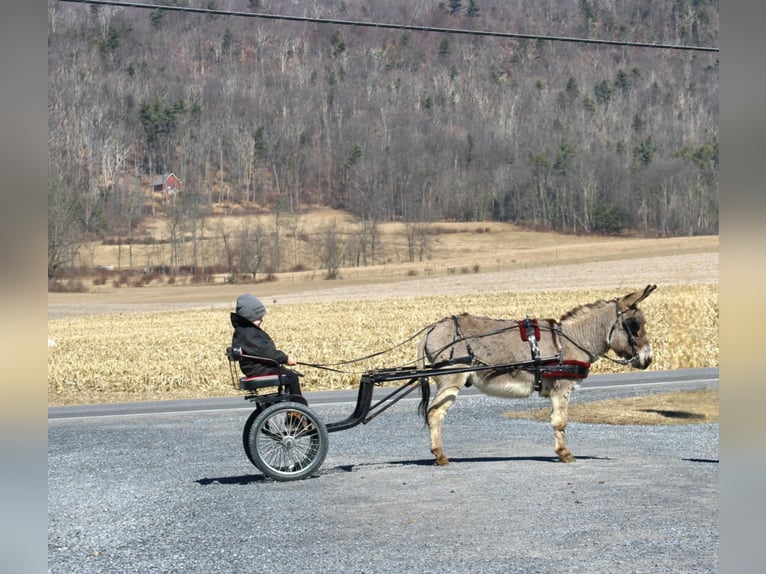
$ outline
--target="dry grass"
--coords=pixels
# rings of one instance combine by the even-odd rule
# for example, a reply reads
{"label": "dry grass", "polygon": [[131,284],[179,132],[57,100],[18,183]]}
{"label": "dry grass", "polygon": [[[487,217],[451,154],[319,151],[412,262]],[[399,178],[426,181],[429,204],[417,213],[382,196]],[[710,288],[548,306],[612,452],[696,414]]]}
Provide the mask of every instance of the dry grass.
{"label": "dry grass", "polygon": [[[650,394],[642,396],[587,402],[570,402],[568,410],[569,422],[622,425],[665,425],[699,423],[719,423],[719,391],[706,389],[682,392]],[[520,418],[541,421],[549,421],[550,409],[539,409],[532,411],[509,412],[504,415],[509,418]]]}

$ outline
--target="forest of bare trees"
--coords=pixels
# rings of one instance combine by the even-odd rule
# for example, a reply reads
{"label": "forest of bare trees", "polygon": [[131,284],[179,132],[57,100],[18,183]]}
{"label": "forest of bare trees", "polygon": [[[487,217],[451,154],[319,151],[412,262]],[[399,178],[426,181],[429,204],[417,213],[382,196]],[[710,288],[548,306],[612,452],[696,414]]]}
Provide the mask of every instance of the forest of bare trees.
{"label": "forest of bare trees", "polygon": [[[345,209],[364,222],[400,221],[413,224],[439,220],[503,220],[555,231],[673,236],[718,233],[718,53],[478,36],[213,15],[48,0],[49,124],[49,271],[70,263],[83,240],[109,236],[129,246],[146,212],[147,183],[160,174],[173,172],[183,180],[184,190],[163,212],[180,238],[196,235],[214,206],[237,205],[288,214],[316,205]],[[158,4],[297,16],[687,46],[718,46],[718,0],[380,0],[376,1],[166,0]],[[195,257],[180,241],[177,263],[191,263]]]}

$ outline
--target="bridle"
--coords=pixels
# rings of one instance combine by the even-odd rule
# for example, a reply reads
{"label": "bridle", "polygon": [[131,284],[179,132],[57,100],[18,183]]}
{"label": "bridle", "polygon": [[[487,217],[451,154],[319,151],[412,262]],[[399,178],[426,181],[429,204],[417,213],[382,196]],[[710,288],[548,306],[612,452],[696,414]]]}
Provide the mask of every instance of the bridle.
{"label": "bridle", "polygon": [[[625,332],[633,354],[629,359],[615,359],[608,356],[605,353],[600,356],[614,363],[622,365],[628,365],[632,366],[639,359],[639,355],[636,348],[635,336],[640,328],[640,326],[635,318],[625,319],[619,305],[619,303],[616,299],[612,301],[615,305],[617,317],[610,330],[607,340],[607,353],[611,345],[611,341],[616,327],[619,323]],[[631,306],[630,309],[637,310],[636,306]]]}

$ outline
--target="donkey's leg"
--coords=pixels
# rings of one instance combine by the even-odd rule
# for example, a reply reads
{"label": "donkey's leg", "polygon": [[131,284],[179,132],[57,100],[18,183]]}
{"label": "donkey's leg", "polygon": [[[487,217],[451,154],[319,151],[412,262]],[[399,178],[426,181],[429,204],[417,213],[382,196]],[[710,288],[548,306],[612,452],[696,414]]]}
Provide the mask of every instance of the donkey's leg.
{"label": "donkey's leg", "polygon": [[562,462],[574,462],[576,459],[566,445],[565,438],[566,428],[568,420],[568,403],[571,392],[571,384],[562,382],[551,392],[550,397],[552,405],[552,410],[550,420],[554,431],[555,447],[555,451]]}
{"label": "donkey's leg", "polygon": [[447,412],[454,402],[461,387],[451,384],[451,376],[450,381],[442,380],[437,386],[437,390],[436,395],[427,413],[428,426],[430,431],[431,451],[436,457],[435,463],[440,466],[449,464],[449,460],[444,454],[442,449],[441,432],[441,424]]}

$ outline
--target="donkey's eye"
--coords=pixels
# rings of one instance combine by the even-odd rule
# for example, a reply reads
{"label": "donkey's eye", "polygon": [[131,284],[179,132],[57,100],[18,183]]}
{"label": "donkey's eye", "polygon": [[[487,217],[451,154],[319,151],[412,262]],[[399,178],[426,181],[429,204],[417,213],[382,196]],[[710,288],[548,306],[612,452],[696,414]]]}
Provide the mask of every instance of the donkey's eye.
{"label": "donkey's eye", "polygon": [[627,327],[630,331],[632,335],[636,336],[639,333],[641,326],[640,322],[635,318],[630,318],[625,321]]}

